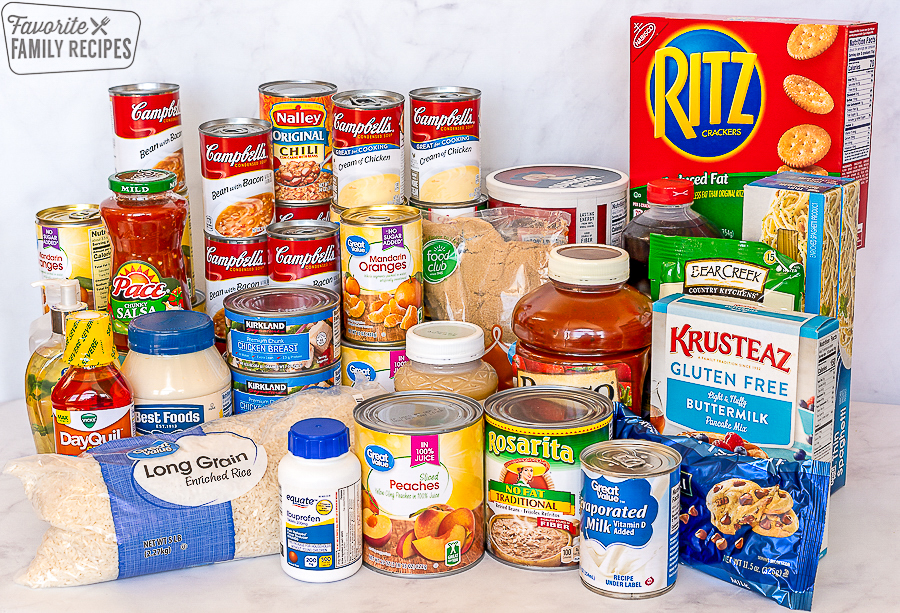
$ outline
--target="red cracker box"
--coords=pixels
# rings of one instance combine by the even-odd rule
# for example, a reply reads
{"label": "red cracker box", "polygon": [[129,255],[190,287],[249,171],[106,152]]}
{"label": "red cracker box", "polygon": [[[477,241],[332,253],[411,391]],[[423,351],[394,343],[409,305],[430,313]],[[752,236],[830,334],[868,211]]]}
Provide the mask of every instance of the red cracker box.
{"label": "red cracker box", "polygon": [[864,246],[874,83],[877,23],[799,20],[656,13],[631,17],[631,216],[646,208],[646,183],[660,177],[692,179],[696,186],[695,209],[722,228],[726,237],[742,238],[744,185],[782,170],[795,170],[860,179],[858,245]]}

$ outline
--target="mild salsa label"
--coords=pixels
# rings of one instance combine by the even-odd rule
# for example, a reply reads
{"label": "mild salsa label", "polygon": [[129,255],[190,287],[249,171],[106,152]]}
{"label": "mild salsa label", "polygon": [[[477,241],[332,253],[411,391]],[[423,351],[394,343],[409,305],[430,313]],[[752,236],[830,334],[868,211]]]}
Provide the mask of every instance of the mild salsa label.
{"label": "mild salsa label", "polygon": [[151,312],[180,309],[189,310],[190,306],[182,283],[177,279],[169,277],[162,277],[158,270],[149,263],[139,260],[129,260],[119,267],[111,281],[109,307],[113,322],[114,331],[121,334],[128,334],[128,325],[134,318]]}

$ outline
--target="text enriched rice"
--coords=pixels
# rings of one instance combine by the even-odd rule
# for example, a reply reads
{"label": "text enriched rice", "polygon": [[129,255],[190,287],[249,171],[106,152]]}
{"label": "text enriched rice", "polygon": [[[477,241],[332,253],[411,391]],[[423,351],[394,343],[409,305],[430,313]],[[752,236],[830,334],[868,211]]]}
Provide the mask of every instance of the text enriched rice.
{"label": "text enriched rice", "polygon": [[228,560],[278,553],[280,512],[277,466],[287,451],[287,431],[297,421],[311,417],[333,417],[351,426],[355,395],[373,395],[384,391],[376,387],[368,391],[343,389],[301,392],[265,409],[206,423],[181,433],[123,439],[96,448],[81,456],[37,455],[10,462],[3,472],[19,477],[39,517],[51,524],[31,564],[15,581],[31,588],[81,585]]}

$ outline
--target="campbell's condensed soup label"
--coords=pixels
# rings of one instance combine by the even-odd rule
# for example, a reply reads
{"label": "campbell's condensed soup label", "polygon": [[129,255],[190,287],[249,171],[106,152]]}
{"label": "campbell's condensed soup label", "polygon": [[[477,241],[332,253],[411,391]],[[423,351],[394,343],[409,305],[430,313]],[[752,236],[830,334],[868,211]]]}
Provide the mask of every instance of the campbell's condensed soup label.
{"label": "campbell's condensed soup label", "polygon": [[274,215],[274,180],[272,168],[271,124],[263,120],[248,118],[230,118],[206,122],[199,127],[205,228],[209,234],[228,237],[246,237],[264,234]]}
{"label": "campbell's condensed soup label", "polygon": [[157,83],[139,83],[109,87],[114,138],[115,168],[117,172],[138,169],[159,169],[171,171],[177,175],[176,191],[186,189],[179,88],[177,84]]}
{"label": "campbell's condensed soup label", "polygon": [[475,88],[457,87],[431,87],[410,91],[411,198],[427,203],[458,203],[476,200],[481,194],[480,107],[481,92]]}
{"label": "campbell's condensed soup label", "polygon": [[330,221],[331,200],[306,204],[299,204],[290,202],[276,201],[275,206],[275,223],[307,219],[311,220]]}
{"label": "campbell's condensed soup label", "polygon": [[334,142],[334,200],[342,209],[373,204],[401,204],[404,198],[405,154],[404,148],[403,117],[404,97],[398,93],[380,90],[355,90],[336,94],[333,98],[334,106],[333,138]]}
{"label": "campbell's condensed soup label", "polygon": [[332,152],[331,147],[332,111],[332,95],[338,90],[334,84],[316,81],[278,81],[259,85],[260,103],[260,118],[272,123],[273,161],[275,176],[275,198],[280,201],[301,202],[313,202],[331,199],[332,193]]}
{"label": "campbell's condensed soup label", "polygon": [[269,276],[271,285],[304,285],[330,289],[339,295],[341,291],[339,228],[338,224],[326,221],[306,220],[298,220],[272,224],[268,228]]}
{"label": "campbell's condensed soup label", "polygon": [[226,297],[238,291],[266,286],[269,282],[267,260],[268,262],[267,239],[265,235],[247,238],[224,238],[206,233],[205,238],[205,275],[208,295],[206,309],[213,321],[215,336],[218,341],[225,343],[227,328],[223,303]]}

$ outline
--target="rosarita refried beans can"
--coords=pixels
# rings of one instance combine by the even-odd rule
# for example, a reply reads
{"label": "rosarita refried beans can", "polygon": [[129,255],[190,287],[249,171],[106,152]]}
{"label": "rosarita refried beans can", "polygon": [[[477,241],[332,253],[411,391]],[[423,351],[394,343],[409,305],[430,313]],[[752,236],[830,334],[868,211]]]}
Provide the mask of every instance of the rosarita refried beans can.
{"label": "rosarita refried beans can", "polygon": [[306,220],[298,220],[271,224],[268,228],[269,272],[270,284],[294,286],[304,285],[329,289],[339,294],[341,290],[340,267],[339,225],[328,221]]}
{"label": "rosarita refried beans can", "polygon": [[279,201],[306,203],[329,200],[332,195],[332,95],[338,90],[334,84],[320,81],[271,81],[259,86],[260,118],[273,124],[273,163],[275,175],[275,198]]}
{"label": "rosarita refried beans can", "polygon": [[172,171],[177,176],[176,191],[186,190],[179,85],[167,83],[139,83],[109,87],[114,139],[115,171],[119,172],[136,169],[158,169]]}
{"label": "rosarita refried beans can", "polygon": [[274,181],[272,167],[272,127],[268,121],[250,118],[230,118],[209,121],[199,125],[205,230],[211,234],[229,237],[246,237],[264,234],[274,215]]}
{"label": "rosarita refried beans can", "polygon": [[334,142],[334,200],[340,207],[347,208],[373,204],[401,204],[404,198],[405,162],[403,115],[405,99],[401,94],[382,90],[354,90],[335,94],[333,98],[334,106],[333,136]]}
{"label": "rosarita refried beans can", "polygon": [[416,89],[410,92],[410,136],[411,198],[426,203],[457,203],[477,200],[481,194],[480,107],[481,92],[477,89],[465,87],[446,86]]}

